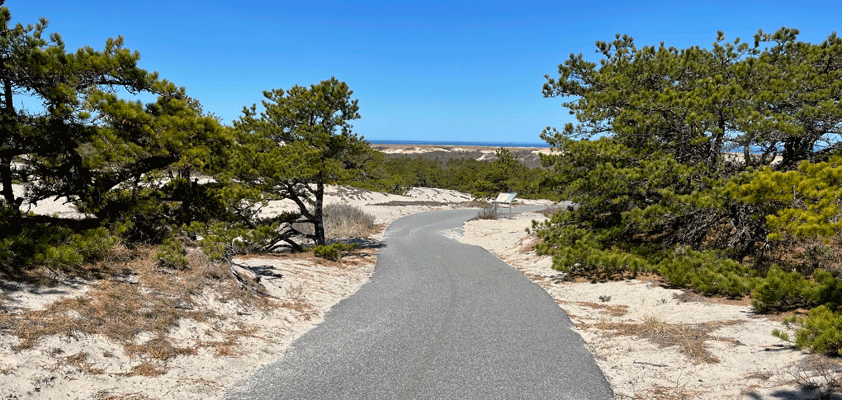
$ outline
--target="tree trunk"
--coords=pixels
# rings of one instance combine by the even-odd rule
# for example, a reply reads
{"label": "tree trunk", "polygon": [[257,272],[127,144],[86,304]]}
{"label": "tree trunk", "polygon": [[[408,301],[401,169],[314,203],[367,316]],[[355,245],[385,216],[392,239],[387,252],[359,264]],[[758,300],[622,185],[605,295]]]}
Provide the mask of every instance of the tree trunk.
{"label": "tree trunk", "polygon": [[[5,206],[13,209],[9,216],[10,219],[6,222],[6,230],[5,234],[14,234],[20,231],[22,222],[20,212],[20,206],[23,200],[22,198],[15,198],[12,186],[12,165],[15,141],[12,131],[16,125],[13,122],[16,118],[12,97],[12,82],[8,79],[3,79],[2,94],[0,97],[0,113],[2,113],[3,124],[2,129],[3,141],[9,143],[0,143],[0,148],[4,148],[4,153],[0,158],[0,180],[2,195],[5,202]],[[5,65],[5,61],[1,64]]]}
{"label": "tree trunk", "polygon": [[18,203],[15,198],[12,188],[12,176],[11,167],[12,157],[4,156],[0,158],[0,179],[2,182],[2,194],[7,206],[11,206],[17,209]]}
{"label": "tree trunk", "polygon": [[325,234],[323,214],[324,183],[318,181],[315,196],[314,225],[314,241],[316,245],[325,245]]}

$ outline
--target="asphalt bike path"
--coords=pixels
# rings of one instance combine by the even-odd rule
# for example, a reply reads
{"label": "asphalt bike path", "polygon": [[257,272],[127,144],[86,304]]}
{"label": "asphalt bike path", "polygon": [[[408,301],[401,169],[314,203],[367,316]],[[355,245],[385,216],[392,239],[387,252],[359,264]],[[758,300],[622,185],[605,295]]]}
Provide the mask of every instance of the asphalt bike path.
{"label": "asphalt bike path", "polygon": [[332,308],[322,323],[296,340],[279,361],[264,367],[225,393],[227,399],[612,399],[611,389],[568,317],[546,292],[519,272],[482,248],[461,243],[442,234],[455,229],[460,231],[465,221],[477,215],[476,209],[425,212],[405,217],[394,222],[387,228],[373,276],[361,289]]}

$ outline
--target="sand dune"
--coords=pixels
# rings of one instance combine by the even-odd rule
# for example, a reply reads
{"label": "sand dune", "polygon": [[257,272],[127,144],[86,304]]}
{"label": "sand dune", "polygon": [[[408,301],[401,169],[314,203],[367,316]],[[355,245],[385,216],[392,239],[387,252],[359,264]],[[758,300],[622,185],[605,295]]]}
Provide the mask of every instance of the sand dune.
{"label": "sand dune", "polygon": [[[754,314],[746,304],[730,304],[689,295],[679,290],[664,288],[656,281],[639,280],[593,284],[566,282],[551,266],[551,259],[537,256],[532,248],[535,238],[525,232],[533,220],[546,218],[541,214],[519,214],[515,219],[481,220],[467,223],[463,234],[450,233],[456,239],[484,247],[525,274],[546,291],[566,310],[613,386],[617,399],[695,398],[702,399],[748,398],[752,399],[811,398],[819,392],[803,390],[794,384],[808,356],[775,339],[769,332],[782,324]],[[145,360],[127,355],[123,347],[100,336],[69,333],[42,338],[33,348],[15,351],[20,339],[0,330],[0,384],[4,398],[27,399],[60,398],[98,399],[117,398],[203,399],[220,397],[226,389],[262,366],[277,360],[296,338],[319,323],[331,307],[360,288],[374,271],[375,249],[339,264],[306,257],[250,257],[234,261],[243,275],[261,271],[260,285],[279,303],[296,306],[245,310],[236,303],[207,291],[194,294],[197,304],[222,316],[205,322],[184,319],[168,336],[178,345],[199,349],[192,354],[179,354],[166,360],[166,371],[154,377],[134,373]],[[448,190],[415,188],[402,197],[350,188],[331,187],[326,202],[344,202],[359,206],[376,217],[377,223],[386,224],[405,215],[433,209],[453,208],[470,199],[466,194]],[[83,299],[97,283],[74,279],[63,286],[39,287],[0,281],[2,306],[10,313],[42,308],[58,299],[72,297]],[[38,204],[40,213],[70,213],[61,202]],[[205,343],[218,343],[232,339],[231,351],[221,354]],[[292,206],[281,202],[269,206],[268,212],[279,212]],[[134,340],[140,345],[152,339],[141,331]],[[669,339],[676,330],[686,343]],[[681,346],[694,344],[699,352],[693,353]],[[247,332],[231,339],[230,332]],[[383,239],[378,233],[371,241]]]}

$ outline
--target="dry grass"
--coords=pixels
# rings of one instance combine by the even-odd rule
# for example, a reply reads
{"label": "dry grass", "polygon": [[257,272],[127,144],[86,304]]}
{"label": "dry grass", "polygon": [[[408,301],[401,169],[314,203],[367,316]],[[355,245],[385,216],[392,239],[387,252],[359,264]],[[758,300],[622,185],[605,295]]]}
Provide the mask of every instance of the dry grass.
{"label": "dry grass", "polygon": [[[706,344],[707,340],[724,340],[710,334],[719,327],[741,323],[737,321],[730,321],[700,324],[670,324],[651,317],[640,323],[631,323],[627,322],[617,323],[599,323],[593,326],[598,328],[611,331],[619,335],[635,336],[648,340],[660,347],[677,347],[680,352],[692,360],[694,364],[705,363],[719,363],[718,359],[707,349]],[[739,346],[739,342],[727,340],[725,341]]]}
{"label": "dry grass", "polygon": [[495,205],[485,202],[476,202],[478,203],[477,207],[481,208],[480,209],[477,215],[469,221],[478,220],[494,220],[498,219],[498,215],[497,208]]}
{"label": "dry grass", "polygon": [[332,203],[324,207],[324,220],[326,236],[330,238],[344,238],[367,237],[374,233],[376,229],[374,216],[365,212],[359,207],[344,203]]}
{"label": "dry grass", "polygon": [[[17,336],[20,340],[14,350],[18,351],[34,347],[41,338],[53,335],[76,337],[88,335],[100,335],[123,346],[128,356],[145,360],[127,375],[154,376],[166,373],[166,361],[178,356],[195,354],[199,346],[215,347],[220,354],[235,354],[236,337],[248,332],[241,328],[225,333],[226,339],[220,342],[195,344],[184,347],[176,345],[169,335],[183,319],[209,323],[225,317],[201,308],[196,299],[207,293],[216,293],[220,300],[240,302],[243,307],[267,311],[277,307],[278,303],[243,288],[231,276],[227,265],[209,262],[201,251],[193,251],[188,255],[189,265],[187,269],[175,271],[160,267],[154,258],[155,250],[150,248],[134,249],[116,248],[113,256],[88,267],[105,277],[94,282],[82,297],[61,299],[42,310],[25,310],[14,314],[0,309],[0,327],[5,333]],[[68,365],[90,374],[104,373],[86,362],[88,355],[83,352],[58,359],[59,366]],[[151,339],[144,342],[137,341],[141,333]]]}
{"label": "dry grass", "polygon": [[114,394],[104,391],[99,393],[92,398],[95,400],[146,400],[150,398],[145,395],[138,393]]}
{"label": "dry grass", "polygon": [[625,305],[614,305],[604,304],[589,302],[577,302],[577,304],[599,310],[603,313],[615,317],[620,317],[629,314],[629,306]]}
{"label": "dry grass", "polygon": [[[362,208],[345,203],[332,203],[324,206],[323,211],[323,220],[326,239],[363,238],[368,237],[377,232],[380,228],[375,223],[375,217],[362,210]],[[309,223],[295,223],[293,225],[297,230],[306,234],[313,234],[314,230],[313,225]]]}
{"label": "dry grass", "polygon": [[166,374],[168,370],[166,367],[150,361],[146,361],[132,368],[131,372],[125,374],[125,376],[135,376],[154,377]]}
{"label": "dry grass", "polygon": [[237,257],[243,260],[247,260],[256,258],[263,259],[294,260],[341,269],[345,269],[350,266],[368,265],[376,262],[377,248],[357,248],[344,255],[340,260],[334,261],[314,256],[312,252],[290,252],[246,255]]}
{"label": "dry grass", "polygon": [[770,255],[784,270],[795,270],[807,275],[811,275],[816,268],[832,271],[839,272],[842,265],[842,235],[832,235],[834,236],[819,238],[797,239],[786,237],[773,248]]}
{"label": "dry grass", "polygon": [[281,306],[295,311],[302,315],[306,320],[310,320],[315,315],[312,311],[313,309],[312,305],[307,302],[305,298],[304,283],[300,283],[296,286],[291,285],[285,288],[285,294],[286,300],[281,305]]}
{"label": "dry grass", "polygon": [[686,384],[680,384],[678,383],[674,386],[653,385],[652,388],[645,391],[645,395],[638,397],[642,399],[661,400],[688,400],[695,399],[699,396],[705,393],[705,391],[687,389]]}
{"label": "dry grass", "polygon": [[86,362],[89,353],[83,352],[78,353],[70,356],[58,358],[57,361],[56,369],[60,368],[65,365],[69,365],[82,372],[92,375],[97,375],[104,374],[105,370],[93,367],[93,363]]}
{"label": "dry grass", "polygon": [[789,368],[788,372],[793,379],[793,382],[803,387],[812,389],[821,388],[826,390],[839,392],[842,387],[842,360],[832,358],[822,355],[810,355],[802,360],[796,365]]}

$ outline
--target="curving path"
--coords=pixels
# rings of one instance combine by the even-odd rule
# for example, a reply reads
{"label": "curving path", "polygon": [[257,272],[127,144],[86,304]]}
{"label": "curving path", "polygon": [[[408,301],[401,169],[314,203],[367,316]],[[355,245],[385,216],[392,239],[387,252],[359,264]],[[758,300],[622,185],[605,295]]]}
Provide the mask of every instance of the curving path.
{"label": "curving path", "polygon": [[442,235],[444,231],[461,228],[464,222],[476,215],[477,210],[449,210],[416,214],[394,221],[387,230],[372,279],[357,292],[331,309],[324,322],[298,339],[278,362],[264,367],[229,391],[225,399],[611,399],[612,391],[566,315],[544,291],[520,273],[480,247],[463,244]]}

